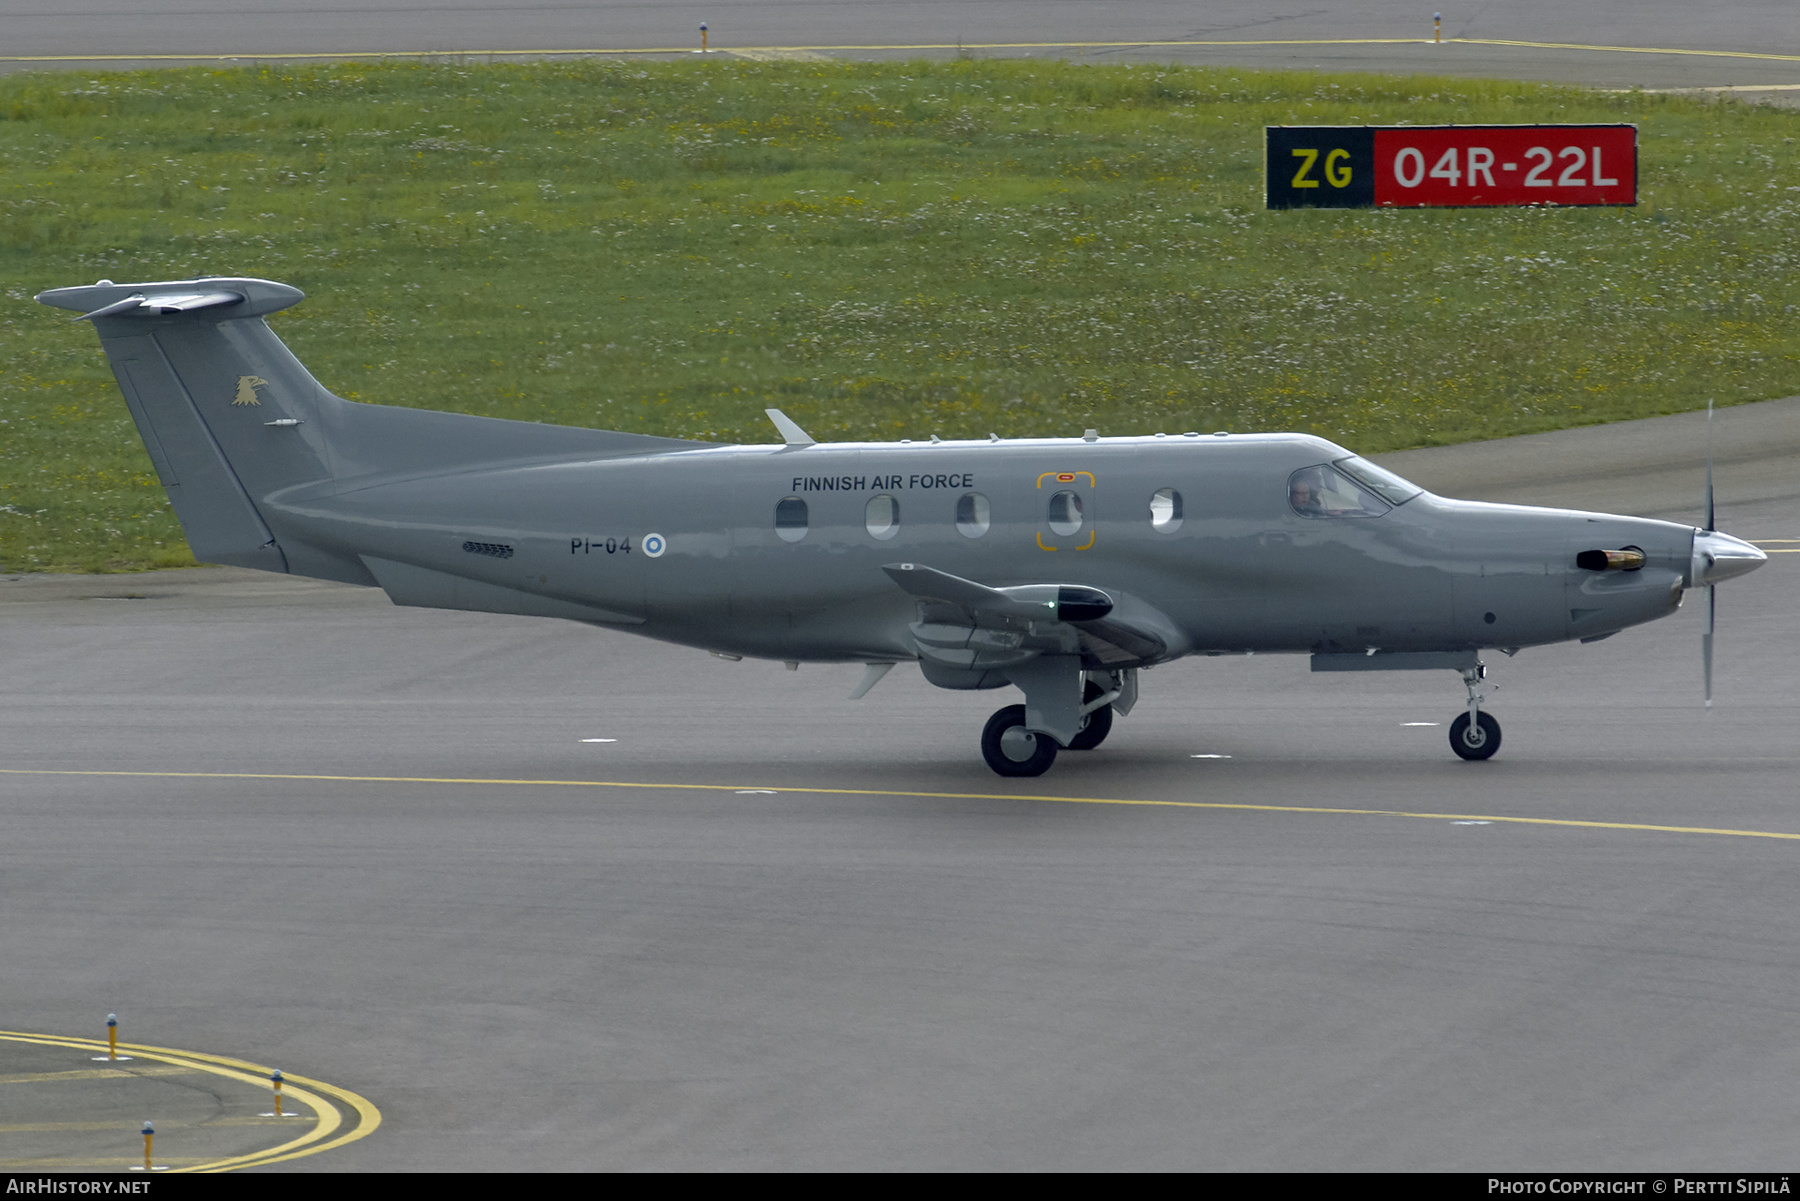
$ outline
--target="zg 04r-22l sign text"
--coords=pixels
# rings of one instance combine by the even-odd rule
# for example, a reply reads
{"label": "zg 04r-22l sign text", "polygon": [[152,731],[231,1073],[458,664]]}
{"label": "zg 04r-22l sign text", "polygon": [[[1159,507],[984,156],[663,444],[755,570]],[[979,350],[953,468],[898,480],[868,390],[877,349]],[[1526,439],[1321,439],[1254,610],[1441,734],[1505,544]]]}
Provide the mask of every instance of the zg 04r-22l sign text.
{"label": "zg 04r-22l sign text", "polygon": [[1637,128],[1633,125],[1559,125],[1380,127],[1362,126],[1266,127],[1266,202],[1268,208],[1499,206],[1542,204],[1577,206],[1636,204],[1637,186]]}

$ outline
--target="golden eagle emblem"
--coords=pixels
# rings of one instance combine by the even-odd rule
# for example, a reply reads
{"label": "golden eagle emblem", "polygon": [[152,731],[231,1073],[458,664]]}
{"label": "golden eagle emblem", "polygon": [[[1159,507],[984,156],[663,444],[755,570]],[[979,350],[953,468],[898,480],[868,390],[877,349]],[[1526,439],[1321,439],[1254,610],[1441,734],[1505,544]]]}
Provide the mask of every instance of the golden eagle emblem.
{"label": "golden eagle emblem", "polygon": [[238,407],[259,406],[260,402],[255,389],[268,386],[268,381],[258,376],[245,375],[238,378],[235,399],[230,403]]}

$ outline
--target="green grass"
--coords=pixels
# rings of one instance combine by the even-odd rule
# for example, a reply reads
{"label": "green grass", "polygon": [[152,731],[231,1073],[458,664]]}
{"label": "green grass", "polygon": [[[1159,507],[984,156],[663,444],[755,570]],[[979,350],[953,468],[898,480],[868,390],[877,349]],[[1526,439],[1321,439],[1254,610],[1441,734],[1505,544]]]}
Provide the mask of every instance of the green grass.
{"label": "green grass", "polygon": [[[1292,428],[1316,431],[1366,451],[1487,437],[1800,393],[1794,139],[1800,113],[1707,100],[1480,82],[1034,62],[760,63],[714,62],[385,65],[5,76],[0,94],[0,564],[7,570],[113,570],[192,562],[89,330],[29,300],[46,286],[214,274],[264,275],[303,287],[311,298],[272,323],[328,387],[360,400],[715,439],[772,439],[761,409],[780,405],[819,438]],[[1638,208],[1263,212],[1261,130],[1268,123],[1524,122],[1637,121],[1643,132]]]}

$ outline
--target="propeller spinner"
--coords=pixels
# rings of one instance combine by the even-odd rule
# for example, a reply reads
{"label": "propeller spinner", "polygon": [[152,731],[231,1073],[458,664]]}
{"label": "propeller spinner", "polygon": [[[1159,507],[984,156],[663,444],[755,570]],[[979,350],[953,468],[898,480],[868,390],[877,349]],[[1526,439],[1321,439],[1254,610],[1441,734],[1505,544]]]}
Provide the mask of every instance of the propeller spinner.
{"label": "propeller spinner", "polygon": [[1706,585],[1708,594],[1706,626],[1702,638],[1704,704],[1709,711],[1712,707],[1713,654],[1717,612],[1716,586],[1719,582],[1747,573],[1766,562],[1766,554],[1751,544],[1717,531],[1713,471],[1713,437],[1712,426],[1713,404],[1709,399],[1707,423],[1708,441],[1705,492],[1706,526],[1695,533],[1690,571],[1690,587]]}

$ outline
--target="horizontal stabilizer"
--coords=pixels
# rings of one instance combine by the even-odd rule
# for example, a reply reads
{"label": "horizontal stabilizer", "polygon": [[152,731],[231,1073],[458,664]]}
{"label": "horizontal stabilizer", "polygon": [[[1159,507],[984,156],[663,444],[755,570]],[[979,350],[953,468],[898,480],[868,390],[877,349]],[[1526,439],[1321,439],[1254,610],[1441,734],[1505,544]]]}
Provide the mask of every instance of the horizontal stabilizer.
{"label": "horizontal stabilizer", "polygon": [[150,317],[225,310],[208,316],[232,318],[262,316],[285,309],[304,299],[304,292],[290,286],[262,279],[229,277],[204,277],[189,280],[120,284],[105,280],[93,285],[52,289],[39,294],[35,299],[48,306],[77,311],[79,321],[118,317]]}
{"label": "horizontal stabilizer", "polygon": [[166,315],[224,306],[241,304],[245,299],[244,295],[234,292],[215,291],[215,292],[162,295],[151,298],[140,295],[128,297],[77,317],[76,321],[127,315]]}

